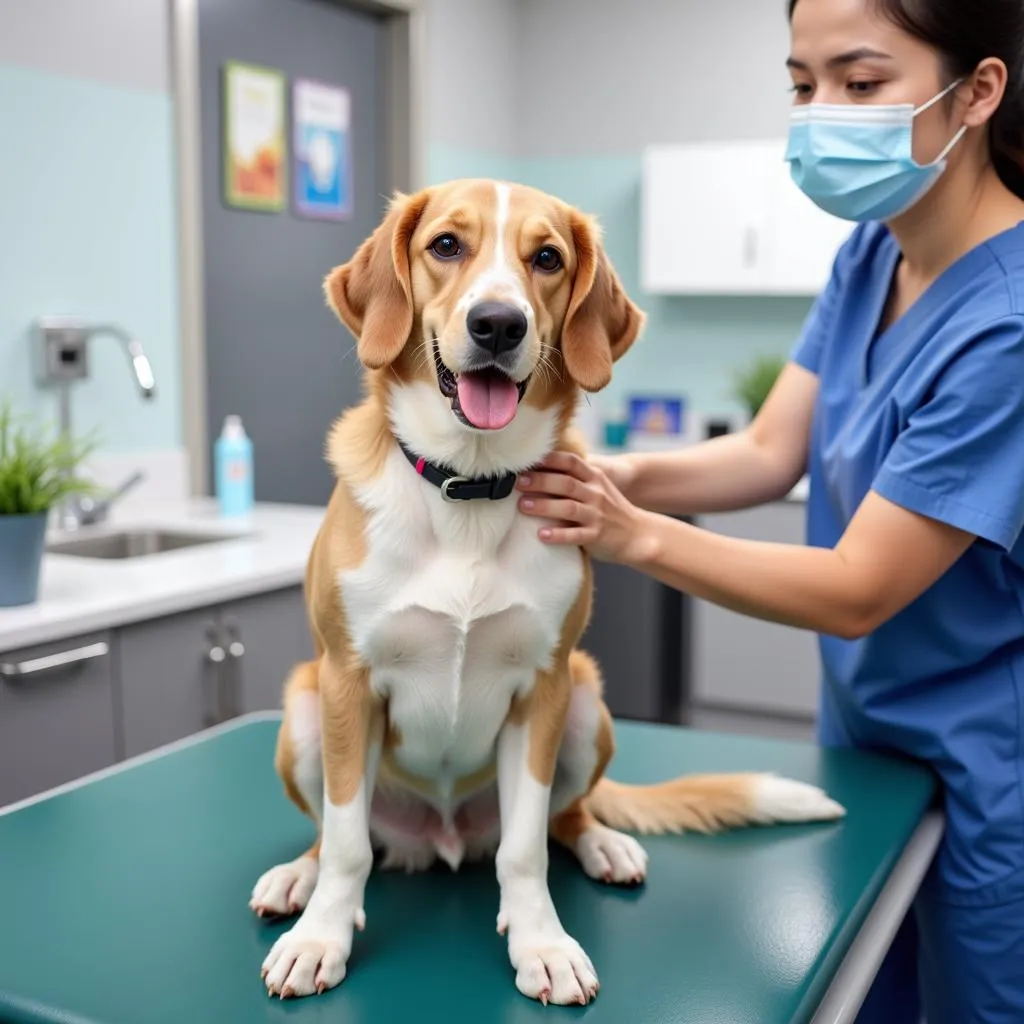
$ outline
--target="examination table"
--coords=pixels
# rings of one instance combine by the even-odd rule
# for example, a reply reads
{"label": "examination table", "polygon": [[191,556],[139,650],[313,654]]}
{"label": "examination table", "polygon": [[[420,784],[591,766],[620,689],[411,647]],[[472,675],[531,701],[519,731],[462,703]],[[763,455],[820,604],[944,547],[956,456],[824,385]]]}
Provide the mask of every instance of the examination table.
{"label": "examination table", "polygon": [[252,714],[0,812],[0,1022],[7,1024],[252,1024],[281,1021],[344,1024],[520,1024],[586,1019],[587,1024],[827,1024],[850,1022],[931,860],[943,832],[932,775],[919,766],[853,751],[821,751],[812,745],[728,736],[629,722],[617,722],[617,752],[609,774],[625,782],[648,782],[690,772],[764,769],[822,786],[849,810],[842,823],[748,829],[721,836],[642,837],[651,858],[646,886],[632,891],[607,887],[586,878],[568,853],[552,845],[550,885],[563,923],[591,955],[602,985],[590,1007],[545,1007],[518,994],[504,939],[494,932],[498,901],[493,862],[419,875],[374,871],[366,895],[367,930],[356,935],[346,980],[325,995],[284,1002],[267,997],[259,967],[271,943],[289,924],[260,921],[246,906],[254,882],[266,868],[300,854],[313,839],[312,825],[287,800],[272,767],[277,717]]}

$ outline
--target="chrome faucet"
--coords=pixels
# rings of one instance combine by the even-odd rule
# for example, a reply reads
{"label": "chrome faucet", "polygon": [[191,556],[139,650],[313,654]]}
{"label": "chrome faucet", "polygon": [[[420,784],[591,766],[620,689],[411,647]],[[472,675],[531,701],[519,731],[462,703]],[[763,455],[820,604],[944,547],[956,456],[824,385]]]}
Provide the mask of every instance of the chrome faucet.
{"label": "chrome faucet", "polygon": [[65,506],[65,518],[62,523],[67,530],[67,522],[74,522],[74,528],[102,523],[107,520],[111,508],[115,502],[130,490],[143,481],[145,474],[141,471],[135,471],[109,494],[101,498],[84,495],[77,495],[70,498]]}
{"label": "chrome faucet", "polygon": [[[121,327],[111,324],[92,324],[78,318],[49,316],[37,319],[32,332],[32,339],[37,383],[43,387],[58,390],[59,429],[62,435],[72,438],[70,391],[71,383],[88,378],[88,343],[95,336],[108,335],[117,339],[125,350],[139,391],[143,399],[152,399],[156,391],[156,384],[150,363],[140,343]],[[95,506],[85,507],[84,502],[65,501],[58,510],[59,524],[66,529],[74,529],[86,522],[95,520]],[[101,506],[103,518],[109,508],[109,501]],[[139,481],[132,477],[129,487]]]}

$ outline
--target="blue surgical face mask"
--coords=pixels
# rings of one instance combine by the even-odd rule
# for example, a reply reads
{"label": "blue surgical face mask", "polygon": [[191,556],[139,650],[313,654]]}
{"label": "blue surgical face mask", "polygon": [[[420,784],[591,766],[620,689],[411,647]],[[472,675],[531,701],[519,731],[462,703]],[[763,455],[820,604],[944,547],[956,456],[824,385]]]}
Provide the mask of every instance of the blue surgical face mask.
{"label": "blue surgical face mask", "polygon": [[894,105],[810,104],[794,108],[791,115],[787,155],[793,180],[818,207],[835,216],[848,221],[890,220],[907,210],[927,193],[946,168],[946,157],[967,130],[963,126],[934,161],[921,166],[912,157],[912,128],[914,119],[961,83],[959,79],[919,108],[909,104]]}

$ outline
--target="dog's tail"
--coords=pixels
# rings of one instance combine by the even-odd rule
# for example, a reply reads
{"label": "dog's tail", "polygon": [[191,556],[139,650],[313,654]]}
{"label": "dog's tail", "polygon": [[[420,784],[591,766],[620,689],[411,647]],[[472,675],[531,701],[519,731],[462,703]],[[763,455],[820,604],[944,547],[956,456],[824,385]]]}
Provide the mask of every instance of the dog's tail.
{"label": "dog's tail", "polygon": [[613,828],[645,834],[679,833],[685,831],[710,833],[746,825],[833,820],[845,816],[845,809],[816,787],[768,774],[735,774],[687,776],[651,785],[628,785],[602,777],[587,798],[586,805],[598,820]]}

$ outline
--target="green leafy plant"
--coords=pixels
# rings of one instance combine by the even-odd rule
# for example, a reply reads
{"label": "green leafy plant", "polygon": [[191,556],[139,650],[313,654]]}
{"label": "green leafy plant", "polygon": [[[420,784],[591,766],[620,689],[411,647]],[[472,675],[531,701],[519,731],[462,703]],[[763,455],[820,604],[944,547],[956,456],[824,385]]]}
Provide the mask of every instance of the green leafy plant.
{"label": "green leafy plant", "polygon": [[734,379],[733,396],[744,405],[752,418],[762,406],[787,361],[783,357],[772,355],[759,355],[745,367],[738,371]]}
{"label": "green leafy plant", "polygon": [[0,403],[0,516],[44,513],[64,499],[73,495],[95,493],[96,487],[78,475],[79,466],[95,447],[93,439],[84,439],[77,442],[65,436],[53,438],[40,427],[31,425],[23,418],[16,417],[9,401]]}

